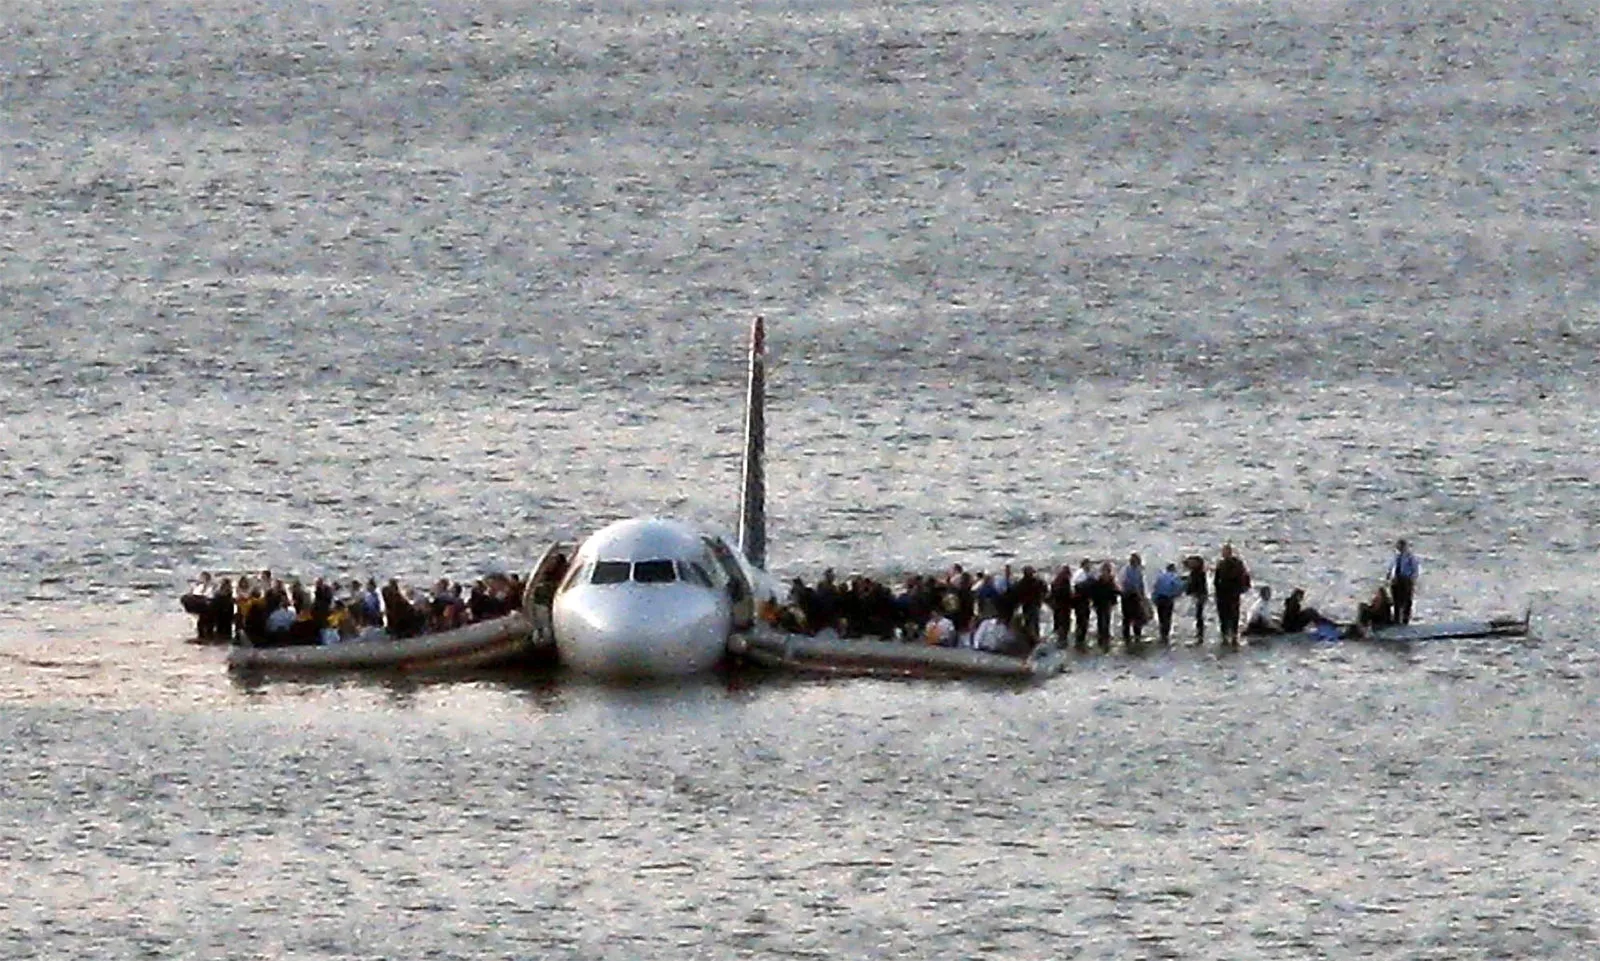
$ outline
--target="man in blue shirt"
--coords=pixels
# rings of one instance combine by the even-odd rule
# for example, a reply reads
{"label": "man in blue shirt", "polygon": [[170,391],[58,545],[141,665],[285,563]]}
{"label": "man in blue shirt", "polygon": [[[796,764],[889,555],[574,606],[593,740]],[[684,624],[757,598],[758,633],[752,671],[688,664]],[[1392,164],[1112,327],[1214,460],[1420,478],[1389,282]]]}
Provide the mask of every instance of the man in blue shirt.
{"label": "man in blue shirt", "polygon": [[1416,579],[1419,573],[1419,562],[1409,548],[1406,540],[1401,539],[1396,542],[1396,554],[1389,571],[1389,592],[1393,606],[1394,622],[1401,625],[1410,624]]}
{"label": "man in blue shirt", "polygon": [[1178,573],[1176,564],[1168,564],[1163,572],[1156,578],[1151,595],[1156,610],[1161,643],[1165,645],[1170,643],[1174,607],[1177,599],[1184,593],[1185,583]]}

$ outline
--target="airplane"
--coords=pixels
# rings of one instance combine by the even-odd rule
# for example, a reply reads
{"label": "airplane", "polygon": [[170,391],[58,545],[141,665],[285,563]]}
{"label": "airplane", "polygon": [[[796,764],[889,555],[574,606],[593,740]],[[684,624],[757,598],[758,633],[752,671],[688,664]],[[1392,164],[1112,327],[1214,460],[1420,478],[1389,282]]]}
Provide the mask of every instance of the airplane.
{"label": "airplane", "polygon": [[614,522],[584,539],[555,590],[549,611],[557,659],[569,669],[600,676],[667,677],[710,671],[727,657],[730,638],[753,625],[761,604],[778,600],[776,581],[766,573],[765,470],[765,327],[758,315],[751,327],[746,405],[739,532],[736,544],[720,533],[686,521],[653,516]]}

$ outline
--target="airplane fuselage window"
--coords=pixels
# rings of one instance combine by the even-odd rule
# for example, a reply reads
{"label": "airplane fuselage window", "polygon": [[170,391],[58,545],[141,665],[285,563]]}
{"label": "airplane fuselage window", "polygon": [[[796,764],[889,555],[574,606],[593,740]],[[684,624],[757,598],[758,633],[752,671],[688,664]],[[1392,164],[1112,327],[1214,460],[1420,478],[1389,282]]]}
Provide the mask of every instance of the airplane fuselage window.
{"label": "airplane fuselage window", "polygon": [[629,580],[632,564],[627,561],[596,561],[589,583],[598,585],[624,583]]}
{"label": "airplane fuselage window", "polygon": [[640,561],[633,563],[633,580],[639,583],[670,583],[676,581],[677,577],[674,561],[666,559]]}

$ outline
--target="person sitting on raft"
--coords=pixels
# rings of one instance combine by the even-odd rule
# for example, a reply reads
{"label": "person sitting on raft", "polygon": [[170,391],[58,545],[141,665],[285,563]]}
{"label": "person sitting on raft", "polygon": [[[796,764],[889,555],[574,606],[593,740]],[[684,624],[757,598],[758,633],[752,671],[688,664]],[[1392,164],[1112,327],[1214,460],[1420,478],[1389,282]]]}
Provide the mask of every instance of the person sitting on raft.
{"label": "person sitting on raft", "polygon": [[263,591],[258,587],[243,584],[244,595],[236,599],[236,620],[240,634],[253,645],[264,632],[266,614],[264,610],[265,603]]}
{"label": "person sitting on raft", "polygon": [[293,642],[292,635],[297,616],[295,608],[288,603],[281,592],[275,591],[266,596],[267,614],[265,621],[265,632],[270,646],[288,645]]}
{"label": "person sitting on raft", "polygon": [[230,641],[234,638],[235,611],[235,602],[234,587],[229,579],[224,578],[220,582],[217,590],[210,602],[211,638]]}
{"label": "person sitting on raft", "polygon": [[387,621],[385,626],[389,634],[396,639],[408,638],[421,633],[425,625],[425,618],[405,596],[395,578],[391,578],[388,584],[383,590],[382,599]]}
{"label": "person sitting on raft", "polygon": [[1304,589],[1296,587],[1285,600],[1281,623],[1282,629],[1285,633],[1301,633],[1311,627],[1323,625],[1333,625],[1332,621],[1320,614],[1317,609],[1304,606],[1305,593]]}
{"label": "person sitting on raft", "polygon": [[1283,630],[1278,621],[1272,617],[1270,612],[1271,588],[1264,585],[1258,589],[1258,597],[1252,604],[1245,619],[1244,634],[1258,636],[1281,634]]}
{"label": "person sitting on raft", "polygon": [[974,649],[992,653],[1007,653],[1014,643],[1015,636],[1005,621],[1001,620],[991,605],[984,605],[982,619],[972,635],[971,644]]}
{"label": "person sitting on raft", "polygon": [[342,595],[335,598],[335,609],[342,609],[351,626],[355,628],[357,632],[369,624],[363,599],[364,592],[361,581],[352,579]]}
{"label": "person sitting on raft", "polygon": [[1002,616],[1003,612],[990,603],[980,607],[979,622],[965,645],[975,650],[1007,656],[1024,657],[1034,648],[1034,642],[1030,638],[1027,624],[1021,611],[1013,610],[1010,621]]}
{"label": "person sitting on raft", "polygon": [[935,611],[929,617],[924,632],[925,643],[930,646],[945,647],[956,647],[958,643],[958,635],[954,622],[943,611]]}

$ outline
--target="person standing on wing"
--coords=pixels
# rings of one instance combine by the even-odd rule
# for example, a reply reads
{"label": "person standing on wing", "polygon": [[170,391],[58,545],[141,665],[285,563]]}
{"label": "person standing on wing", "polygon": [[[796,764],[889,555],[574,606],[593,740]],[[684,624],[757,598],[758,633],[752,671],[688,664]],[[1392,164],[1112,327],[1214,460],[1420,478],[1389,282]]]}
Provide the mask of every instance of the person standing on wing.
{"label": "person standing on wing", "polygon": [[1203,557],[1196,555],[1186,558],[1185,593],[1194,599],[1195,637],[1194,645],[1203,645],[1205,634],[1205,612],[1209,597],[1209,591],[1205,561]]}
{"label": "person standing on wing", "polygon": [[1406,540],[1401,539],[1396,542],[1396,555],[1391,564],[1389,574],[1389,591],[1394,613],[1394,622],[1401,625],[1409,624],[1411,619],[1415,585],[1419,572],[1419,562],[1410,550]]}
{"label": "person standing on wing", "polygon": [[1237,647],[1239,638],[1240,628],[1241,598],[1252,588],[1250,573],[1244,562],[1236,556],[1231,542],[1222,547],[1221,556],[1214,568],[1213,581],[1219,626],[1223,645]]}
{"label": "person standing on wing", "polygon": [[1142,631],[1146,618],[1144,609],[1146,588],[1142,560],[1139,554],[1133,552],[1121,573],[1119,581],[1122,621],[1122,634],[1125,648],[1142,643]]}
{"label": "person standing on wing", "polygon": [[1071,642],[1073,607],[1073,570],[1070,564],[1063,564],[1050,584],[1048,594],[1048,605],[1052,611],[1057,646],[1063,649],[1067,648]]}
{"label": "person standing on wing", "polygon": [[1040,613],[1051,588],[1039,577],[1032,566],[1025,566],[1021,577],[1013,583],[1011,590],[1015,603],[1016,609],[1013,613],[1013,620],[1018,613],[1022,616],[1026,635],[1031,644],[1036,644],[1040,639]]}
{"label": "person standing on wing", "polygon": [[1156,578],[1151,594],[1156,611],[1160,640],[1163,645],[1170,645],[1174,607],[1177,600],[1184,592],[1184,582],[1178,573],[1176,564],[1168,564],[1163,572]]}
{"label": "person standing on wing", "polygon": [[1091,581],[1088,588],[1095,613],[1097,642],[1101,652],[1110,651],[1112,640],[1111,630],[1112,614],[1120,597],[1117,578],[1111,562],[1107,561],[1101,564],[1098,576]]}
{"label": "person standing on wing", "polygon": [[1075,639],[1075,648],[1081,651],[1086,649],[1091,615],[1094,605],[1094,589],[1095,575],[1090,558],[1082,558],[1078,573],[1074,575],[1072,583],[1074,615],[1076,620]]}

